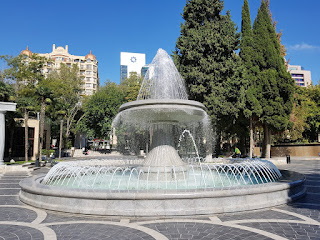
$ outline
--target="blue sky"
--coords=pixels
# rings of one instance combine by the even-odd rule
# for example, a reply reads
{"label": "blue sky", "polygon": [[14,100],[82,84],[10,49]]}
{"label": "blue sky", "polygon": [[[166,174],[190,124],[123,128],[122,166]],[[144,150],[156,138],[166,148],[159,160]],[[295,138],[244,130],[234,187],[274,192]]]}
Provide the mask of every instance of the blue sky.
{"label": "blue sky", "polygon": [[[13,1],[2,1],[0,12],[2,19],[1,24],[0,55],[17,55],[28,45],[31,51],[41,53],[52,52],[52,44],[59,46],[69,45],[69,53],[76,55],[87,55],[91,49],[99,61],[99,72],[101,85],[107,80],[119,83],[120,75],[120,52],[146,53],[147,64],[151,62],[158,49],[162,48],[170,54],[174,50],[176,41],[180,33],[180,25],[183,20],[181,16],[186,0],[163,0],[159,1],[153,0],[93,0],[89,1],[79,0],[50,1],[36,0],[17,0]],[[273,16],[278,21],[277,30],[283,30],[282,42],[287,48],[287,57],[292,65],[300,65],[311,71],[313,83],[318,85],[320,77],[319,57],[320,53],[320,33],[319,29],[320,17],[319,11],[320,7],[320,0],[309,0],[301,2],[301,0],[270,0]],[[240,32],[241,22],[241,8],[244,0],[225,0],[225,10],[230,10],[232,19],[237,25]],[[261,0],[249,0],[252,24],[256,16]],[[5,67],[1,63],[0,68]]]}

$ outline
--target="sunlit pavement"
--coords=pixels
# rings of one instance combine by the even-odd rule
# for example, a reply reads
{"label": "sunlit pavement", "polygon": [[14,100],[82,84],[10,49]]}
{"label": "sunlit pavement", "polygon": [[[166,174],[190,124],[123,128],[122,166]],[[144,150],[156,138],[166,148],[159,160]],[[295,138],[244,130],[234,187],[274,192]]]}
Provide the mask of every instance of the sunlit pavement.
{"label": "sunlit pavement", "polygon": [[200,216],[180,217],[168,219],[156,218],[133,218],[109,217],[62,213],[34,208],[20,202],[18,195],[20,190],[19,181],[34,174],[46,172],[48,168],[42,168],[32,172],[12,172],[0,175],[0,239],[10,240],[15,239],[23,240],[32,239],[67,239],[84,240],[93,239],[97,240],[104,239],[203,239],[299,239],[320,239],[320,160],[299,160],[293,159],[289,165],[283,165],[278,168],[292,170],[305,174],[306,178],[307,196],[293,203],[261,210],[230,214],[223,214],[208,216]]}

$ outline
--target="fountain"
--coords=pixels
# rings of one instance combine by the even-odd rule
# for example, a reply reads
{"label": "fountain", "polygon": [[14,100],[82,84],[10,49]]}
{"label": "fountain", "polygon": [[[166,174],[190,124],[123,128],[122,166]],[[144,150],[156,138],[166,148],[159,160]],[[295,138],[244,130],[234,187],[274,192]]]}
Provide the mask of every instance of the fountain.
{"label": "fountain", "polygon": [[[281,172],[271,162],[259,160],[249,160],[211,159],[212,135],[210,131],[210,122],[204,105],[196,101],[188,100],[184,83],[171,58],[164,50],[160,49],[151,64],[142,84],[137,100],[122,105],[113,123],[113,127],[119,132],[123,132],[128,136],[132,133],[138,133],[147,139],[146,144],[150,146],[150,150],[144,159],[124,156],[120,159],[113,159],[67,162],[59,163],[50,170],[48,174],[24,180],[20,184],[21,188],[20,197],[21,201],[34,206],[54,210],[77,213],[108,215],[133,216],[163,216],[209,214],[256,209],[285,203],[304,194],[303,184],[303,177],[295,173]],[[182,142],[177,136],[181,136],[185,133],[189,133],[196,148],[197,156],[192,160],[181,157],[175,148]],[[142,147],[138,143],[131,139],[131,146]]]}

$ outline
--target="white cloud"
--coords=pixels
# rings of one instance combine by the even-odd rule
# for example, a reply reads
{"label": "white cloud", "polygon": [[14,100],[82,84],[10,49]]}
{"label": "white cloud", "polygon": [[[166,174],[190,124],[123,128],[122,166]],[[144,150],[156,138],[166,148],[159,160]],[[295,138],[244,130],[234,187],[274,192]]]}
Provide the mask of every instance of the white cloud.
{"label": "white cloud", "polygon": [[288,46],[288,49],[291,50],[301,51],[306,50],[320,50],[320,46],[317,46],[304,43],[300,43],[302,44],[299,44]]}

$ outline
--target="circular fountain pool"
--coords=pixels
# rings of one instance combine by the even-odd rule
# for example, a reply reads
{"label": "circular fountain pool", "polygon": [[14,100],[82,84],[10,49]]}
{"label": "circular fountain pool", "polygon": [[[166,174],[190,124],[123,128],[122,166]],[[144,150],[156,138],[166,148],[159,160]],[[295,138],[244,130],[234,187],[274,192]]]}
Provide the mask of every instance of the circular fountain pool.
{"label": "circular fountain pool", "polygon": [[[279,171],[273,164],[266,161],[248,161],[233,163],[220,161],[215,164],[188,165],[181,171],[167,171],[159,169],[155,176],[154,171],[144,172],[136,165],[119,165],[107,166],[110,160],[100,161],[83,161],[64,163],[59,163],[46,175],[42,175],[20,181],[21,190],[20,195],[21,201],[36,207],[66,212],[114,216],[125,216],[129,217],[150,216],[203,215],[250,210],[274,206],[287,203],[304,195],[305,191],[303,186],[304,176],[293,172]],[[180,173],[174,176],[175,172]]]}

